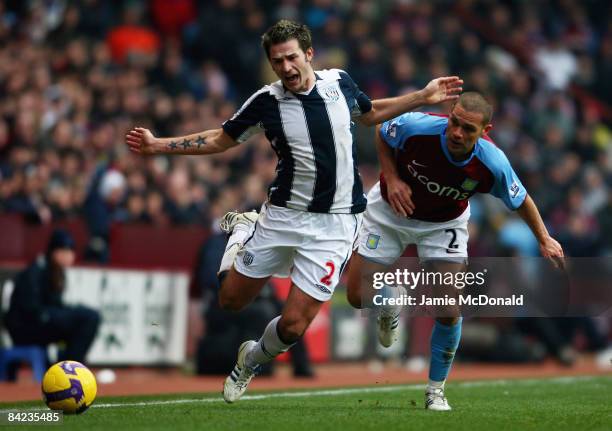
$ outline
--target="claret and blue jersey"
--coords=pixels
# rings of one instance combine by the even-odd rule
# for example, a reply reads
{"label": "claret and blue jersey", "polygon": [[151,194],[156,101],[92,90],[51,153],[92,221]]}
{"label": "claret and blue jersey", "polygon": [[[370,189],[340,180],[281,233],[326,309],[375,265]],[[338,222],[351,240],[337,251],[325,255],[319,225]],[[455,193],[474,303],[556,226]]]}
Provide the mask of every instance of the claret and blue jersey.
{"label": "claret and blue jersey", "polygon": [[[462,214],[468,206],[468,199],[475,193],[490,193],[503,201],[510,210],[514,210],[521,206],[527,193],[504,153],[487,138],[479,138],[469,158],[460,162],[454,161],[448,151],[445,135],[449,117],[417,112],[409,112],[384,123],[381,128],[380,135],[384,142],[396,150],[396,160],[398,172],[402,180],[412,187],[412,200],[415,205],[415,210],[411,218],[425,221],[440,222],[451,220]],[[383,196],[387,201],[387,191],[384,177],[381,173],[381,189]]]}

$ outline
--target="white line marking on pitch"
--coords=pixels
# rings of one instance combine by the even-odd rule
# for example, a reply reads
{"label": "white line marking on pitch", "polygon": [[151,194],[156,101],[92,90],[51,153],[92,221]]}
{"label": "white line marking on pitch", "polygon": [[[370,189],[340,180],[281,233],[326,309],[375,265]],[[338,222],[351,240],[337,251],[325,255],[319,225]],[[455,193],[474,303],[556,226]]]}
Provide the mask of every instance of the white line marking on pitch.
{"label": "white line marking on pitch", "polygon": [[[413,384],[407,385],[370,387],[305,391],[265,393],[243,396],[239,401],[261,400],[275,398],[293,398],[342,395],[392,392],[424,389],[426,384]],[[550,383],[567,384],[581,381],[596,380],[602,376],[578,376],[576,377],[562,377],[547,379],[511,379],[468,381],[452,383],[452,387],[474,387],[524,384],[528,385],[540,383],[543,381]],[[124,402],[102,403],[92,405],[91,408],[107,408],[138,407],[168,405],[198,403],[210,403],[225,402],[220,395],[218,398],[200,398],[165,400],[157,400],[137,402]],[[21,411],[31,411],[48,410],[45,408],[31,408],[27,409],[18,409]],[[16,409],[9,409],[7,410],[0,410],[0,414],[12,411]]]}
{"label": "white line marking on pitch", "polygon": [[[366,388],[337,389],[293,392],[282,392],[265,394],[247,395],[240,398],[240,401],[249,400],[260,400],[274,398],[291,398],[320,396],[343,395],[359,393],[373,393],[392,392],[402,390],[406,390],[423,388],[425,385],[404,385],[397,386]],[[120,403],[93,404],[98,408],[107,408],[129,406],[143,406],[154,405],[194,403],[205,403],[224,402],[223,398],[217,398],[188,399],[170,400],[163,400],[148,402]]]}
{"label": "white line marking on pitch", "polygon": [[[345,395],[367,393],[381,393],[424,389],[426,384],[413,384],[407,385],[371,387],[306,391],[268,393],[252,395],[246,395],[240,398],[240,401],[253,400],[261,400],[275,398],[293,398],[325,396]],[[519,379],[515,380],[507,379],[458,382],[452,386],[470,387],[502,385],[521,383],[530,385],[539,383],[545,380],[552,383],[567,384],[579,381],[594,380],[595,376],[579,376],[577,377],[561,377],[549,379]],[[184,399],[172,400],[154,400],[149,402],[117,403],[95,404],[91,407],[104,408],[140,406],[194,403],[205,403],[224,402],[221,396],[217,398]]]}

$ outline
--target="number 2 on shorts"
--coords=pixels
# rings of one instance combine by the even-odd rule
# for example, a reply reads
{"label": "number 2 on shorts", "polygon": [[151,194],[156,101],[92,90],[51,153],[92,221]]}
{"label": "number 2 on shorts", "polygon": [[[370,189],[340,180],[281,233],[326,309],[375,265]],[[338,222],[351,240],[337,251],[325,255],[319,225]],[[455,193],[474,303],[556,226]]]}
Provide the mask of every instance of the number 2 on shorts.
{"label": "number 2 on shorts", "polygon": [[327,261],[325,264],[326,267],[329,268],[329,273],[320,279],[320,281],[324,284],[328,286],[331,285],[331,279],[333,276],[335,272],[335,264],[331,261]]}
{"label": "number 2 on shorts", "polygon": [[457,249],[460,247],[458,246],[460,245],[456,244],[457,236],[455,229],[446,229],[445,232],[451,234],[451,239],[447,249]]}

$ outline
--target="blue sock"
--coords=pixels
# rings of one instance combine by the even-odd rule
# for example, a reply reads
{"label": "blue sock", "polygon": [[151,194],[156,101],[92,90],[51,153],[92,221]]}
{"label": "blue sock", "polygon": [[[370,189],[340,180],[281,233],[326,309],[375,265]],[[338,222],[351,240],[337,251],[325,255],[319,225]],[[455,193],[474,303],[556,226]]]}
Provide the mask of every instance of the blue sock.
{"label": "blue sock", "polygon": [[462,317],[459,320],[454,326],[446,326],[436,321],[431,336],[431,352],[429,376],[430,382],[439,382],[443,383],[446,379],[449,373],[461,336]]}

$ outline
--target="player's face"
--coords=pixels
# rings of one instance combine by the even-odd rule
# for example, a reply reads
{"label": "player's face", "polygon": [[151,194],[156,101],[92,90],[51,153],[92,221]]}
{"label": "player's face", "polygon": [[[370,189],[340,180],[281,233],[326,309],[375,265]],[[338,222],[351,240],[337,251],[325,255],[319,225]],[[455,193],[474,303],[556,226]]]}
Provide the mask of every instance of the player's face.
{"label": "player's face", "polygon": [[310,62],[314,52],[312,48],[308,48],[306,52],[301,49],[296,38],[291,40],[271,46],[269,50],[269,60],[274,71],[287,89],[293,92],[301,92],[306,91],[311,87],[314,82],[315,76]]}
{"label": "player's face", "polygon": [[449,117],[449,121],[446,133],[446,144],[450,154],[457,160],[465,159],[472,151],[477,141],[483,134],[491,128],[491,124],[483,125],[483,114],[478,112],[473,112],[467,111],[458,103],[454,105]]}
{"label": "player's face", "polygon": [[67,248],[60,248],[62,249],[57,249],[52,252],[51,257],[54,263],[62,267],[68,267],[73,265],[75,260],[75,253],[73,249]]}

